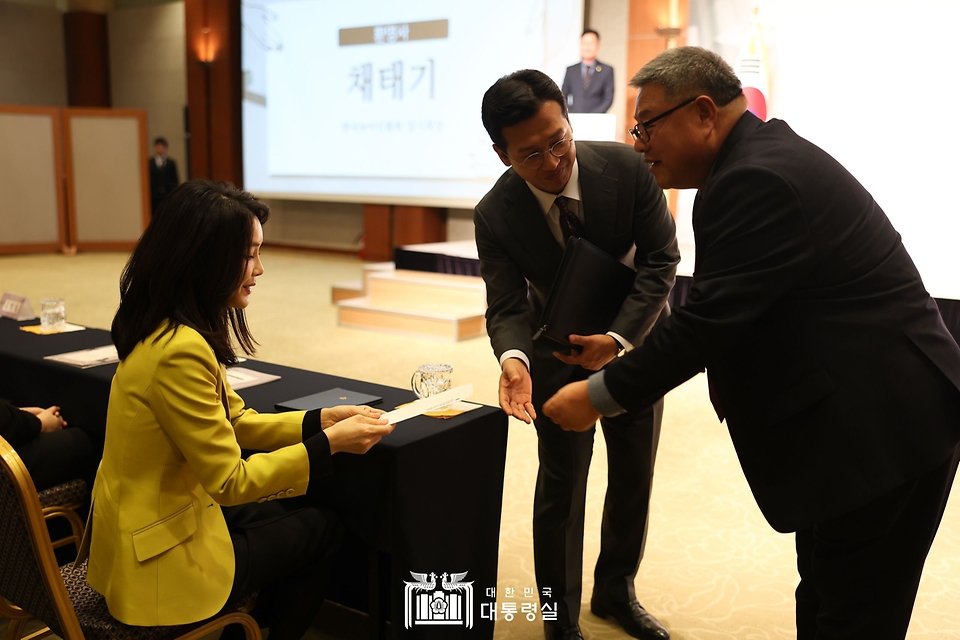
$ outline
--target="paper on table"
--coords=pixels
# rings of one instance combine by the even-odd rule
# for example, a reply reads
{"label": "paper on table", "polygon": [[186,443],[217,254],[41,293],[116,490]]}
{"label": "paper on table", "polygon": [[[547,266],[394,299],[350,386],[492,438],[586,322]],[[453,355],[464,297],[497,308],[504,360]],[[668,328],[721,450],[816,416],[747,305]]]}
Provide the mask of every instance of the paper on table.
{"label": "paper on table", "polygon": [[111,363],[120,362],[115,345],[110,344],[102,347],[93,348],[49,356],[45,356],[44,359],[59,362],[84,369]]}
{"label": "paper on table", "polygon": [[226,370],[227,379],[230,385],[233,390],[239,390],[250,387],[256,386],[280,379],[280,375],[269,374],[241,367],[231,367]]}
{"label": "paper on table", "polygon": [[79,325],[68,323],[67,322],[61,330],[44,331],[41,325],[29,325],[20,327],[20,330],[23,331],[40,335],[50,335],[80,331],[85,330],[86,327]]}
{"label": "paper on table", "polygon": [[439,394],[420,399],[393,411],[384,414],[390,424],[395,424],[404,420],[418,416],[446,405],[466,399],[473,395],[473,384],[469,383],[449,390]]}

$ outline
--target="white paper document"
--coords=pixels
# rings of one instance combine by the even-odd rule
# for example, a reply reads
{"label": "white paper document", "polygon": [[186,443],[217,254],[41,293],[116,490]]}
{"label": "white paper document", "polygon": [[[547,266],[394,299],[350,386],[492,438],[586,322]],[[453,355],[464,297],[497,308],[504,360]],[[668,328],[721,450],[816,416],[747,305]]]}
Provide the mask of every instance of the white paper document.
{"label": "white paper document", "polygon": [[119,362],[119,359],[115,345],[106,345],[106,346],[47,356],[44,359],[60,362],[68,365],[84,369],[107,364]]}
{"label": "white paper document", "polygon": [[269,374],[241,367],[231,367],[226,370],[227,380],[234,391],[263,384],[282,378],[279,375]]}
{"label": "white paper document", "polygon": [[421,399],[390,412],[384,414],[390,424],[395,424],[407,419],[415,417],[465,399],[473,395],[473,385],[471,383],[457,387],[436,395]]}

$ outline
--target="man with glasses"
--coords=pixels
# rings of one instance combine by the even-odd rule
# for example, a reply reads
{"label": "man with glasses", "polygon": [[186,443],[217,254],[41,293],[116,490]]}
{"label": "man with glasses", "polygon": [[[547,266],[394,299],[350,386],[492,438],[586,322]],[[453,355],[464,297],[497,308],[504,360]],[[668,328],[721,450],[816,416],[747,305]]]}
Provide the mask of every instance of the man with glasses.
{"label": "man with glasses", "polygon": [[947,330],[897,232],[873,198],[837,161],[777,120],[764,123],[748,111],[739,80],[721,57],[697,47],[681,47],[662,53],[638,72],[630,84],[640,89],[636,105],[635,149],[643,154],[657,183],[664,188],[698,188],[693,214],[697,269],[685,304],[629,355],[585,381],[566,386],[544,405],[544,412],[571,432],[588,429],[598,416],[639,410],[705,368],[719,419],[726,419],[743,470],[761,510],[774,530],[795,533],[800,583],[796,590],[798,639],[844,638],[903,639],[907,630],[925,559],[940,523],[960,457],[960,349]]}
{"label": "man with glasses", "polygon": [[[484,94],[481,117],[499,158],[509,168],[475,209],[476,238],[488,299],[487,328],[496,357],[501,363],[499,402],[506,413],[527,423],[534,422],[538,435],[540,468],[535,492],[533,533],[536,577],[543,604],[556,603],[556,620],[544,619],[547,639],[581,639],[579,624],[586,483],[593,445],[593,432],[568,434],[540,413],[541,403],[567,382],[582,379],[641,342],[657,321],[669,316],[666,300],[674,281],[679,256],[674,223],[662,194],[639,157],[624,144],[574,142],[563,95],[551,79],[539,71],[523,70],[500,79]],[[608,453],[608,479],[591,607],[594,614],[615,619],[631,636],[652,640],[666,640],[670,635],[636,600],[634,582],[644,547],[651,482],[662,413],[662,398],[639,410],[601,423]],[[638,272],[634,286],[607,334],[569,337],[580,350],[566,355],[531,337],[558,270],[568,237],[582,237],[618,259],[631,259]]]}

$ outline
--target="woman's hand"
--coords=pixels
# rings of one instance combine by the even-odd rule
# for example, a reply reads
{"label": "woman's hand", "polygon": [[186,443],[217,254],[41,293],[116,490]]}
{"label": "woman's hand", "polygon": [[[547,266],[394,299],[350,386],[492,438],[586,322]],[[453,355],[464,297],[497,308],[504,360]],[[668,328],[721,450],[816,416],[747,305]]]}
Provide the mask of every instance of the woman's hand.
{"label": "woman's hand", "polygon": [[364,454],[384,436],[392,432],[395,425],[388,424],[386,418],[382,417],[383,412],[367,407],[350,407],[356,409],[363,409],[378,413],[378,415],[368,415],[366,410],[359,412],[328,427],[324,427],[324,431],[329,441],[331,453],[344,452],[358,454]]}
{"label": "woman's hand", "polygon": [[342,405],[329,408],[325,408],[321,410],[321,428],[325,430],[337,423],[356,415],[364,415],[369,417],[376,418],[385,413],[381,410],[363,405],[359,406],[355,405]]}

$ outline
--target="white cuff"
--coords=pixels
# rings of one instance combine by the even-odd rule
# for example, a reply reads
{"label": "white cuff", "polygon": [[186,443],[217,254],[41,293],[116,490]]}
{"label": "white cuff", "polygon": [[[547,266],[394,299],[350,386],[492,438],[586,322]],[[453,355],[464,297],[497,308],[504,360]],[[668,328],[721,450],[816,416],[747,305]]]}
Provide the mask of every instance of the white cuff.
{"label": "white cuff", "polygon": [[634,347],[631,342],[624,338],[620,335],[613,331],[609,331],[605,334],[610,336],[621,345],[623,349],[627,352],[633,351]]}
{"label": "white cuff", "polygon": [[529,372],[531,368],[529,359],[525,353],[518,349],[509,349],[502,354],[499,359],[500,366],[502,368],[504,361],[510,358],[516,358],[523,361]]}

